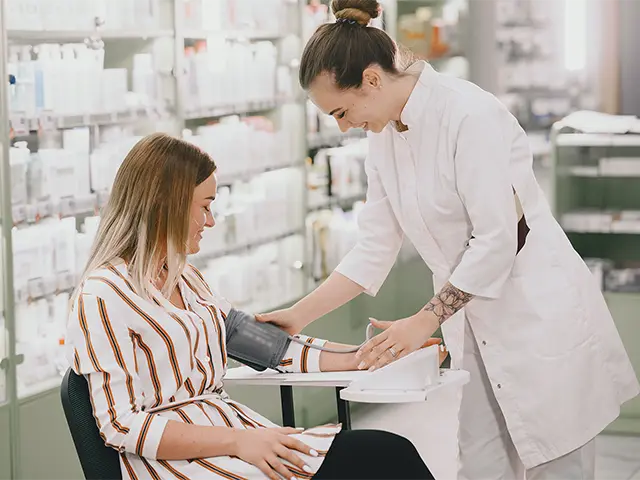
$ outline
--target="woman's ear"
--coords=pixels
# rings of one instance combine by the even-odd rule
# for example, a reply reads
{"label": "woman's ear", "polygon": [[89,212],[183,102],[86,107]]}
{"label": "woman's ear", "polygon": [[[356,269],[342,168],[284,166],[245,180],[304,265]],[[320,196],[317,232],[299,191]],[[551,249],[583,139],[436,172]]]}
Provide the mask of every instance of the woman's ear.
{"label": "woman's ear", "polygon": [[382,86],[382,79],[379,71],[371,67],[369,67],[363,71],[363,85],[370,88],[377,89]]}

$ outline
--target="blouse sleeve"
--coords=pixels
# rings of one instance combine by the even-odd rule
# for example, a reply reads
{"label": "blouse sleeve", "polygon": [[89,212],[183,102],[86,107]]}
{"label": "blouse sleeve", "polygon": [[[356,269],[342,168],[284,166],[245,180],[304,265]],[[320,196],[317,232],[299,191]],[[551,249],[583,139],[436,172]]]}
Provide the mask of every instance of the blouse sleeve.
{"label": "blouse sleeve", "polygon": [[70,361],[76,374],[84,375],[88,382],[91,400],[96,421],[105,444],[122,452],[124,451],[150,459],[156,459],[159,444],[168,420],[153,414],[145,413],[141,408],[142,387],[135,371],[134,346],[124,319],[131,314],[131,309],[122,301],[111,299],[107,301],[99,296],[81,293],[71,314],[67,332]]}
{"label": "blouse sleeve", "polygon": [[295,336],[303,343],[291,342],[277,370],[283,373],[314,373],[320,371],[320,358],[321,350],[313,349],[308,345],[312,345],[324,346],[328,340],[319,339],[300,334]]}
{"label": "blouse sleeve", "polygon": [[492,103],[475,108],[462,122],[458,134],[454,159],[457,189],[473,227],[469,246],[448,281],[455,287],[472,295],[488,298],[498,298],[513,266],[517,250],[517,215],[512,184],[510,177],[510,160],[513,130],[511,122],[504,122],[506,112],[501,111],[501,106]]}
{"label": "blouse sleeve", "polygon": [[358,216],[358,240],[356,245],[343,259],[336,269],[336,271],[363,287],[366,293],[372,296],[376,295],[383,284],[395,262],[403,242],[404,235],[392,209],[376,168],[368,158],[365,162],[365,168],[368,184],[366,202]]}

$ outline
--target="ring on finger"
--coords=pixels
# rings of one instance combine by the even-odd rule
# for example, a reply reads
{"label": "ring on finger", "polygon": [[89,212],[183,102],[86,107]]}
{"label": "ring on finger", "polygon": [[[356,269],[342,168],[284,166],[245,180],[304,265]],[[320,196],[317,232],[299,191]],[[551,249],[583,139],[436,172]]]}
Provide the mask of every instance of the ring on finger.
{"label": "ring on finger", "polygon": [[396,358],[398,354],[394,348],[393,347],[389,347],[388,350],[392,357]]}

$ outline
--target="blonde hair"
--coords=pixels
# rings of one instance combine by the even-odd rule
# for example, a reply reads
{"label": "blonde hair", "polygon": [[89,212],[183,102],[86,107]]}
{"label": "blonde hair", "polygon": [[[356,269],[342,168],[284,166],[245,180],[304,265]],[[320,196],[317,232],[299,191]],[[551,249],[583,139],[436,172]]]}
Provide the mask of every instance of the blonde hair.
{"label": "blonde hair", "polygon": [[195,187],[211,176],[217,167],[209,155],[190,143],[158,132],[143,138],[131,150],[118,170],[107,205],[103,211],[97,234],[92,246],[89,258],[78,285],[71,299],[73,305],[87,278],[96,270],[120,258],[126,262],[129,275],[137,293],[147,299],[151,299],[150,285],[166,265],[167,277],[161,293],[168,297],[175,287],[186,265],[190,210]]}

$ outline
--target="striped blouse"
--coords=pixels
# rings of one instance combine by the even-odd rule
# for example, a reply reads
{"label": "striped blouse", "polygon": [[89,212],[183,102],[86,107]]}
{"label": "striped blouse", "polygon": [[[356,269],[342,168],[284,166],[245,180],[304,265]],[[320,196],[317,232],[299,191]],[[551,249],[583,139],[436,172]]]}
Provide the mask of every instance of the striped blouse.
{"label": "striped blouse", "polygon": [[[229,304],[208,290],[207,284],[195,268],[188,266],[179,283],[179,289],[187,310],[176,308],[155,289],[152,302],[136,294],[128,276],[125,263],[119,262],[93,272],[86,281],[70,315],[67,334],[68,356],[75,372],[87,377],[95,417],[105,444],[119,450],[123,479],[236,479],[265,478],[260,470],[238,458],[226,456],[182,461],[157,460],[157,450],[166,424],[170,420],[200,425],[248,429],[278,426],[249,408],[230,399],[223,389],[223,381],[227,367],[224,320],[230,308]],[[318,469],[340,426],[327,424],[294,435],[320,453],[318,458],[299,453],[314,473],[308,473],[286,464],[298,478],[311,478]],[[292,342],[279,369],[284,372],[319,372],[319,351]],[[322,345],[325,341],[300,335],[305,342]]]}

